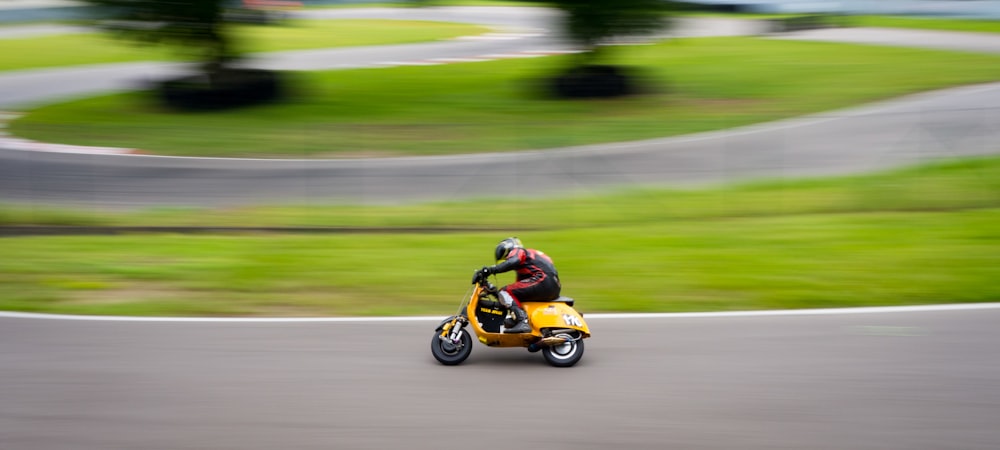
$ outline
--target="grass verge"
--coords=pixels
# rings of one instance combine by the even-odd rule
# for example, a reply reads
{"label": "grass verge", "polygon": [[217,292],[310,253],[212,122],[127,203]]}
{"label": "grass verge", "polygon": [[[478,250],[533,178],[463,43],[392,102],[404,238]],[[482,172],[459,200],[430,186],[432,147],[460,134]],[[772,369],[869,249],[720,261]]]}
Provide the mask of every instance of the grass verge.
{"label": "grass verge", "polygon": [[701,190],[640,189],[634,188],[598,195],[516,201],[493,199],[398,206],[306,205],[268,205],[222,208],[157,208],[133,212],[87,211],[41,206],[0,205],[0,226],[113,226],[234,227],[440,228],[456,227],[521,230],[526,229],[557,229],[654,224],[665,222],[815,214],[948,211],[1000,207],[1000,157],[971,159],[902,169],[878,174],[816,179],[767,181]]}
{"label": "grass verge", "polygon": [[161,110],[139,93],[99,97],[37,108],[10,124],[13,134],[45,142],[136,148],[158,154],[196,156],[335,157],[448,154],[546,148],[658,137],[727,128],[828,110],[935,88],[996,80],[1000,69],[1000,57],[924,50],[746,38],[681,39],[656,45],[621,48],[612,55],[618,63],[639,68],[651,87],[649,94],[613,100],[568,102],[540,98],[536,83],[569,61],[562,57],[510,60],[423,67],[408,67],[301,73],[300,94],[293,102],[222,113],[182,114]]}
{"label": "grass verge", "polygon": [[[490,233],[394,233],[331,235],[251,234],[221,235],[146,234],[104,237],[42,237],[1,239],[5,256],[0,262],[0,309],[85,314],[183,315],[276,315],[280,316],[446,314],[455,309],[474,269],[488,263],[493,243],[524,224],[541,225],[548,229],[518,233],[529,245],[541,248],[557,260],[568,295],[579,298],[582,311],[684,311],[888,305],[1000,301],[1000,194],[1000,157],[902,170],[878,175],[797,182],[761,183],[702,191],[643,190],[596,197],[537,201],[504,201],[401,207],[297,210],[299,217],[327,218],[326,223],[423,224],[464,216],[471,225],[487,224],[509,229]],[[219,217],[260,221],[259,211],[217,211]],[[506,217],[508,221],[497,225],[492,219]]]}
{"label": "grass verge", "polygon": [[951,19],[945,18],[909,17],[891,16],[849,16],[846,21],[850,26],[865,27],[877,27],[922,29],[946,31],[978,32],[989,33],[1000,33],[1000,20]]}

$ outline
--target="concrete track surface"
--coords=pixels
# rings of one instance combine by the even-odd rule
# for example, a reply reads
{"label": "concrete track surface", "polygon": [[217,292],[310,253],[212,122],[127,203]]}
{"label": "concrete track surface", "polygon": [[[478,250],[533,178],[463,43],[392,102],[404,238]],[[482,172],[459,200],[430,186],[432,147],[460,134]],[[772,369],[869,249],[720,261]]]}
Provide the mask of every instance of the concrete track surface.
{"label": "concrete track surface", "polygon": [[438,320],[328,323],[135,322],[0,318],[0,448],[7,450],[156,450],[391,449],[434,450],[444,448],[835,450],[995,450],[1000,442],[996,418],[1000,408],[999,309],[924,312],[736,317],[589,318],[594,334],[579,365],[564,370],[548,366],[540,356],[521,349],[491,349],[478,344],[463,366],[440,366],[430,355],[429,343]]}

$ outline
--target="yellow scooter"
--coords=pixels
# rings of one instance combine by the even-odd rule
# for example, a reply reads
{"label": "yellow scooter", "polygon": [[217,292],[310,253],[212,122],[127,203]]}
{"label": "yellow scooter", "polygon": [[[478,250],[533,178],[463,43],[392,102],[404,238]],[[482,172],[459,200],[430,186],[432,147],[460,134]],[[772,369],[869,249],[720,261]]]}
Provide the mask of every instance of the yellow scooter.
{"label": "yellow scooter", "polygon": [[590,337],[590,331],[582,315],[573,308],[574,300],[565,296],[546,302],[522,302],[529,319],[531,332],[514,334],[504,333],[505,321],[510,324],[509,313],[496,298],[496,289],[484,274],[478,272],[473,281],[472,293],[463,298],[458,314],[447,318],[439,324],[431,343],[432,354],[443,365],[458,365],[471,354],[473,333],[482,344],[491,347],[525,347],[531,352],[541,351],[546,361],[556,367],[571,367],[580,360],[584,351],[584,339]]}

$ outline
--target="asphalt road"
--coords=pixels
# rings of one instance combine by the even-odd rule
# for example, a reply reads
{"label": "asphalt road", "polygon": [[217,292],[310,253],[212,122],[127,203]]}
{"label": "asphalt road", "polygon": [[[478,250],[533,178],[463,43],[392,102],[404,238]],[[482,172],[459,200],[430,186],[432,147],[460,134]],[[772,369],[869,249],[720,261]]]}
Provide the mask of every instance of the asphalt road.
{"label": "asphalt road", "polygon": [[119,322],[0,318],[0,448],[7,450],[191,450],[520,448],[601,449],[994,450],[1000,442],[996,418],[1000,405],[999,309],[988,310],[757,317],[589,318],[593,333],[581,363],[570,369],[549,368],[540,355],[517,349],[490,349],[478,344],[463,366],[443,367],[430,356],[429,343],[436,321],[333,323]]}

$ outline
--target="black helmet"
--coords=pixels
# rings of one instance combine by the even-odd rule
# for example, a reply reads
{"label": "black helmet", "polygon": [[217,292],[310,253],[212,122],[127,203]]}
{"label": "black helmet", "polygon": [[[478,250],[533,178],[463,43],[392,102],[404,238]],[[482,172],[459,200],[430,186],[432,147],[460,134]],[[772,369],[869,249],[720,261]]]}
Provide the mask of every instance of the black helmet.
{"label": "black helmet", "polygon": [[506,259],[509,256],[511,251],[515,248],[524,248],[523,245],[519,239],[515,237],[510,237],[503,240],[496,246],[495,253],[495,258],[497,261]]}

